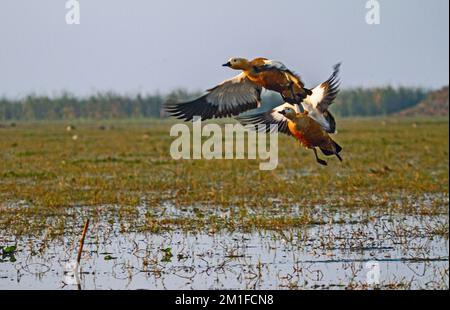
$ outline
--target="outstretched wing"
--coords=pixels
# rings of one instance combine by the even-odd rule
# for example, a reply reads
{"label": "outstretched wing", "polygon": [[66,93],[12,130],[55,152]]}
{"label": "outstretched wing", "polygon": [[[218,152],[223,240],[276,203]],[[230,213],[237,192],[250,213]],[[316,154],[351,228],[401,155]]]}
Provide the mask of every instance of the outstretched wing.
{"label": "outstretched wing", "polygon": [[214,118],[218,118],[234,116],[246,111],[256,108],[260,106],[261,94],[262,88],[249,80],[243,73],[233,78],[225,81],[219,85],[209,90],[207,94],[193,101],[182,103],[165,103],[165,110],[175,117],[189,121],[195,116],[199,116],[204,120]]}
{"label": "outstretched wing", "polygon": [[340,62],[334,66],[334,70],[332,74],[329,79],[312,89],[312,94],[306,97],[302,103],[307,111],[309,109],[304,105],[311,105],[315,109],[319,110],[322,114],[325,112],[335,99],[339,91],[339,87],[340,83],[338,76],[340,68]]}
{"label": "outstretched wing", "polygon": [[278,131],[287,135],[291,135],[288,126],[288,119],[283,115],[278,112],[283,110],[287,107],[294,108],[293,104],[287,103],[282,104],[273,109],[268,111],[244,116],[240,116],[236,118],[242,125],[248,125],[250,124],[255,125],[259,124],[266,125],[266,132],[270,132],[270,125],[274,124],[278,125]]}

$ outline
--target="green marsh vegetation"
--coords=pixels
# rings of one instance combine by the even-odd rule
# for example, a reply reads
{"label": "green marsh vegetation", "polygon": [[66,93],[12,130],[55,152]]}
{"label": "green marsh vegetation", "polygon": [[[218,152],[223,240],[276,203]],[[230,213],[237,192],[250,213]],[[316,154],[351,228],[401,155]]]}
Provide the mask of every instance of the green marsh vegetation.
{"label": "green marsh vegetation", "polygon": [[[110,213],[116,216],[111,222],[121,222],[123,232],[137,230],[158,231],[174,229],[199,230],[246,230],[261,229],[278,230],[323,222],[322,216],[314,211],[314,207],[321,206],[328,211],[351,212],[358,210],[380,210],[384,213],[400,213],[420,215],[448,215],[449,146],[448,142],[449,124],[446,118],[354,118],[339,120],[339,132],[335,139],[344,147],[342,164],[330,157],[327,168],[316,165],[312,152],[302,148],[292,138],[280,135],[278,168],[272,171],[259,171],[259,160],[173,160],[169,154],[170,144],[176,138],[168,136],[173,121],[156,119],[104,121],[85,121],[19,122],[12,126],[4,121],[0,130],[0,230],[17,236],[41,232],[51,227],[50,236],[60,236],[71,228],[67,221],[77,221],[75,217],[87,216],[94,218]],[[448,237],[448,221],[439,227],[429,228]],[[159,211],[168,206],[180,212],[175,216],[167,216]],[[138,206],[145,207],[143,212],[138,211]]]}

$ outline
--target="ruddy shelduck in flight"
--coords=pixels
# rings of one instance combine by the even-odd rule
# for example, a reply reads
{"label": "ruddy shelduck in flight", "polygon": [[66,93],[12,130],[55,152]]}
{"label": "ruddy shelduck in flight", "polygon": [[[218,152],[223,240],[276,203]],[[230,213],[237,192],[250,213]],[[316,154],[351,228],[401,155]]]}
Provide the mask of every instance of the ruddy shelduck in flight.
{"label": "ruddy shelduck in flight", "polygon": [[341,162],[343,160],[339,154],[342,149],[328,134],[336,132],[336,123],[328,108],[332,103],[336,97],[339,90],[339,83],[338,76],[340,64],[334,65],[334,71],[328,80],[320,84],[312,90],[312,94],[308,96],[303,100],[302,105],[304,109],[304,113],[298,113],[293,105],[287,102],[269,111],[245,116],[239,116],[237,119],[243,124],[263,124],[265,130],[269,132],[271,124],[277,124],[278,131],[293,136],[303,145],[307,148],[313,150],[318,164],[327,165],[327,162],[318,157],[316,147],[319,147],[324,155],[336,155]]}
{"label": "ruddy shelduck in flight", "polygon": [[280,111],[277,112],[286,118],[287,127],[285,133],[288,133],[295,137],[302,145],[309,149],[313,150],[317,162],[322,165],[327,165],[326,161],[319,158],[317,153],[316,146],[321,150],[323,154],[329,156],[334,155],[341,161],[343,160],[339,154],[342,149],[316,121],[310,117],[308,111],[304,111],[303,113],[298,113],[291,107],[285,107]]}
{"label": "ruddy shelduck in flight", "polygon": [[[280,93],[284,100],[296,106],[309,96],[313,95],[312,91],[306,88],[300,77],[290,70],[282,63],[264,58],[257,58],[250,61],[244,58],[232,58],[222,65],[243,72],[238,75],[223,82],[217,86],[208,90],[206,94],[199,98],[193,101],[182,103],[168,103],[164,106],[170,114],[180,119],[191,120],[195,116],[199,116],[203,119],[219,118],[224,117],[235,116],[243,112],[260,107],[261,101],[261,94],[262,88]],[[298,106],[301,111],[302,106]]]}
{"label": "ruddy shelduck in flight", "polygon": [[[340,68],[340,64],[334,65],[334,70],[331,76],[324,82],[312,89],[312,93],[303,100],[301,104],[304,110],[308,112],[308,116],[318,123],[327,133],[336,133],[336,123],[334,118],[328,109],[338,94],[339,88],[339,81],[338,76]],[[236,117],[243,124],[262,124],[267,125],[265,129],[269,130],[271,124],[277,124],[280,132],[287,132],[287,118],[279,113],[287,107],[294,109],[296,106],[287,102],[271,110],[254,114]]]}

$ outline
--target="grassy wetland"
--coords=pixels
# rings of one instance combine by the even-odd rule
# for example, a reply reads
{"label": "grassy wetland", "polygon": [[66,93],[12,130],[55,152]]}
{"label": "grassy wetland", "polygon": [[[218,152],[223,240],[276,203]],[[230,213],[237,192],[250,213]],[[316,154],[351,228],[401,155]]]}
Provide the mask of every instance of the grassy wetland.
{"label": "grassy wetland", "polygon": [[[259,171],[259,160],[173,160],[168,152],[174,138],[169,135],[170,126],[175,123],[167,120],[73,121],[1,123],[0,132],[0,288],[74,288],[63,281],[65,264],[76,257],[77,245],[86,217],[91,221],[82,258],[81,288],[173,288],[258,288],[281,289],[324,288],[372,288],[393,289],[428,288],[449,289],[448,243],[449,187],[449,118],[353,118],[339,120],[339,132],[335,138],[343,147],[343,163],[329,157],[327,168],[316,164],[312,152],[301,148],[292,138],[280,135],[278,168],[271,171]],[[371,261],[379,263],[380,279],[376,284],[367,284],[368,265]]]}

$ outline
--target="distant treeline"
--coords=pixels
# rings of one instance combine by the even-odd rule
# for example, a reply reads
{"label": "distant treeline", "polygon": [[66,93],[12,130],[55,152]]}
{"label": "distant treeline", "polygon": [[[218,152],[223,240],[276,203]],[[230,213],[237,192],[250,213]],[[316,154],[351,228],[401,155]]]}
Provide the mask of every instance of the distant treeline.
{"label": "distant treeline", "polygon": [[427,96],[428,92],[422,89],[401,87],[399,88],[386,87],[382,88],[378,88],[364,89],[360,88],[349,90],[344,90],[339,93],[337,98],[331,109],[338,115],[343,116],[366,116],[389,115],[414,106],[419,103]]}
{"label": "distant treeline", "polygon": [[[164,101],[181,101],[195,98],[200,93],[190,93],[183,90],[176,90],[167,95],[145,95],[125,96],[112,93],[101,93],[89,97],[81,98],[68,94],[52,97],[31,95],[19,100],[12,100],[5,98],[0,98],[0,121],[17,120],[48,120],[75,119],[79,118],[88,119],[140,118],[149,117],[155,117],[159,118],[167,116],[163,109]],[[360,88],[341,91],[331,109],[336,115],[345,116],[365,116],[388,115],[416,105],[426,97],[427,93],[424,89],[410,88],[399,88],[386,87],[366,89]],[[279,95],[270,94],[264,97],[264,107],[276,106],[280,101]]]}

